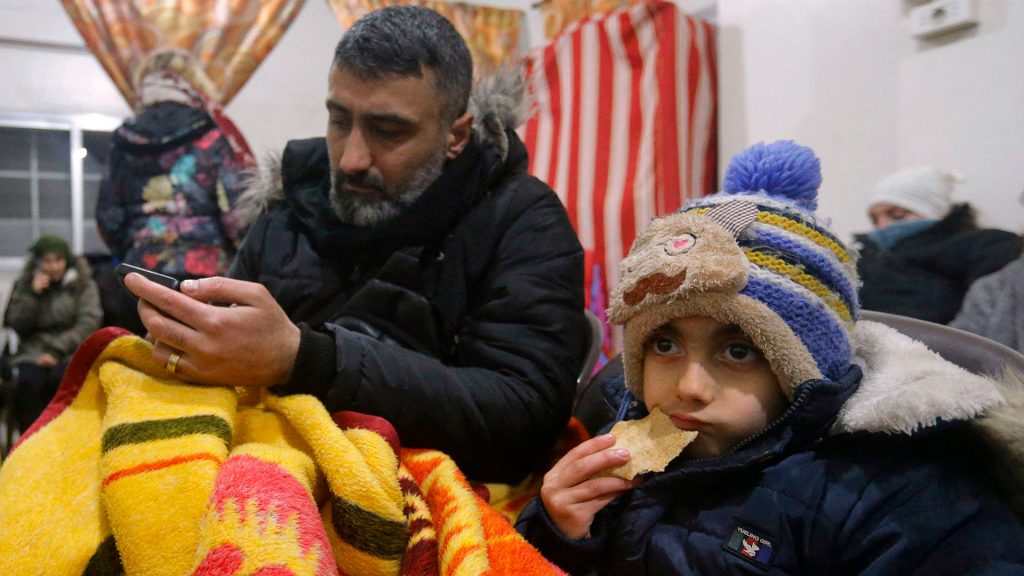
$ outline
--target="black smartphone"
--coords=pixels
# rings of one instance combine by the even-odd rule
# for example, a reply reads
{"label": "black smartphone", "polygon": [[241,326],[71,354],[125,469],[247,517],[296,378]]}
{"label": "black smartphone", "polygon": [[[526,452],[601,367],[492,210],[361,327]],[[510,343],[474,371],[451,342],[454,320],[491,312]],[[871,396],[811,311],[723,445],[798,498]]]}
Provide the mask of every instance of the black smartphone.
{"label": "black smartphone", "polygon": [[138,273],[144,276],[148,279],[159,284],[175,290],[179,290],[179,281],[175,278],[136,266],[124,263],[120,263],[114,271],[123,287],[125,278],[128,274],[133,272]]}

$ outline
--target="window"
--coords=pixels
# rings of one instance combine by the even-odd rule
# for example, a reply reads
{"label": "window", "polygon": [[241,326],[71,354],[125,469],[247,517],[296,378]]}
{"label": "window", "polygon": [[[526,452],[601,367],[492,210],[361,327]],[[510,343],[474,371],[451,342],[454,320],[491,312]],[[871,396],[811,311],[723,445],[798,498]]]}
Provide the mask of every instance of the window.
{"label": "window", "polygon": [[25,254],[35,239],[44,234],[58,234],[68,240],[75,254],[106,253],[106,248],[96,231],[95,210],[100,183],[111,147],[111,133],[120,123],[119,119],[92,115],[84,117],[46,117],[0,114],[0,268],[12,270],[20,268]]}

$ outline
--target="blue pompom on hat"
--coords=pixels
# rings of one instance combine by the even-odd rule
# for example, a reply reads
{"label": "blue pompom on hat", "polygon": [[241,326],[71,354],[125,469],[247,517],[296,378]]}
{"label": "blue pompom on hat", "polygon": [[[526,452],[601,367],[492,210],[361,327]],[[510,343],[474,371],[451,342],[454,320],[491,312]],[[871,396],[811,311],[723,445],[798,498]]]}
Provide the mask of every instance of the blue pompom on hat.
{"label": "blue pompom on hat", "polygon": [[623,278],[611,297],[610,320],[627,325],[623,355],[628,387],[635,393],[642,393],[643,343],[662,324],[680,317],[703,316],[738,325],[764,353],[790,399],[796,386],[807,380],[821,378],[838,379],[849,367],[852,355],[852,334],[859,311],[855,257],[814,215],[821,178],[820,162],[811,149],[789,141],[756,144],[731,159],[720,193],[690,201],[675,214],[654,220],[638,237],[623,265]]}
{"label": "blue pompom on hat", "polygon": [[747,194],[753,191],[764,191],[769,195],[788,199],[798,206],[813,212],[817,207],[817,191],[821,183],[820,162],[811,149],[798,145],[791,141],[779,141],[771,144],[758,143],[736,155],[731,161],[723,182],[723,191],[732,194]]}

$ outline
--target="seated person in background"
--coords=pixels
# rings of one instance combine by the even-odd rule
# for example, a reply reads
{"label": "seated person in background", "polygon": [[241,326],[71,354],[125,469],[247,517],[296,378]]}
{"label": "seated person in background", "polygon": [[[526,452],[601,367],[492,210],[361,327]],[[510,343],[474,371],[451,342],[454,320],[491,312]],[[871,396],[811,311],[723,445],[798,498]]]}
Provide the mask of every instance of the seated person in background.
{"label": "seated person in background", "polygon": [[[626,574],[894,574],[1018,572],[1024,567],[1024,529],[1009,508],[993,494],[996,487],[978,475],[976,452],[966,448],[984,417],[1003,409],[1006,426],[1017,426],[995,382],[965,372],[895,330],[873,322],[857,322],[856,277],[852,255],[813,215],[821,172],[813,152],[790,142],[756,145],[733,159],[724,182],[725,192],[689,202],[680,212],[654,221],[639,235],[622,267],[623,279],[611,297],[610,320],[625,324],[622,379],[616,379],[621,421],[661,410],[678,429],[698,432],[695,440],[660,473],[631,481],[599,474],[628,462],[631,456],[609,435],[600,435],[574,448],[546,474],[540,495],[521,515],[516,527],[551,560],[571,573]],[[852,364],[854,350],[864,364]]]}
{"label": "seated person in background", "polygon": [[17,388],[14,392],[14,407],[19,428],[23,432],[28,429],[45,408],[58,388],[70,357],[82,341],[101,326],[102,316],[99,293],[87,263],[82,257],[72,259],[67,242],[58,236],[41,236],[32,246],[30,256],[20,277],[15,281],[4,316],[4,325],[10,327],[18,334],[19,344],[16,355],[9,359],[18,372]]}
{"label": "seated person in background", "polygon": [[[514,132],[522,95],[522,78],[506,77],[490,86],[498,93],[477,94],[475,111],[467,110],[473,65],[466,44],[447,20],[424,7],[388,7],[369,14],[347,31],[337,48],[329,77],[327,137],[289,142],[275,186],[260,192],[263,211],[252,225],[228,278],[184,282],[182,295],[130,274],[126,283],[141,299],[140,314],[156,344],[153,356],[184,381],[226,385],[275,386],[278,393],[308,393],[320,399],[329,411],[350,410],[384,417],[395,426],[403,446],[435,448],[450,454],[470,479],[515,482],[539,467],[569,420],[576,376],[585,353],[587,326],[583,311],[583,251],[561,202],[547,185],[526,174],[527,151]],[[206,305],[211,301],[237,303],[231,308]]]}
{"label": "seated person in background", "polygon": [[990,339],[1024,353],[1024,256],[1015,260],[997,272],[981,278],[972,284],[964,299],[962,308],[950,325],[955,328],[968,331]]}
{"label": "seated person in background", "polygon": [[[963,301],[963,306],[950,326],[977,334],[998,342],[1024,353],[1024,255],[996,272],[979,279],[972,284]],[[1020,199],[1024,205],[1024,195]]]}
{"label": "seated person in background", "polygon": [[858,270],[863,285],[860,291],[861,305],[866,309],[897,314],[944,324],[952,320],[960,308],[963,298],[972,282],[1003,267],[1021,253],[1022,238],[1005,230],[978,229],[972,209],[966,204],[952,205],[951,195],[956,176],[935,167],[917,167],[904,170],[881,179],[868,194],[869,215],[875,227],[873,232],[856,237],[860,254]]}

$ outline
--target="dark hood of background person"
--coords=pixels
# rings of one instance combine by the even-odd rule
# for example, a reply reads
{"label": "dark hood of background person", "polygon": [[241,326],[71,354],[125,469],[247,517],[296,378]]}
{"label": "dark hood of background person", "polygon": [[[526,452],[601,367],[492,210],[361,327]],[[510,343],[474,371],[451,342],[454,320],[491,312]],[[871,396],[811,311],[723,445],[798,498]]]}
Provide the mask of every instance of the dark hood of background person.
{"label": "dark hood of background person", "polygon": [[[955,205],[946,216],[904,236],[891,238],[891,242],[877,242],[874,233],[856,235],[859,252],[858,271],[863,284],[859,292],[862,308],[903,315],[943,324],[952,320],[960,309],[963,298],[974,280],[998,270],[1021,254],[1022,239],[1009,231],[977,228],[972,208],[966,203]],[[907,221],[908,226],[918,221]]]}
{"label": "dark hood of background person", "polygon": [[175,147],[187,141],[194,140],[217,125],[204,109],[176,102],[160,102],[144,108],[138,116],[127,120],[113,135],[113,144],[138,153],[151,153]]}
{"label": "dark hood of background person", "polygon": [[[62,288],[78,294],[85,290],[92,277],[92,271],[85,257],[72,257],[69,253],[66,258],[67,266],[65,273],[58,283],[51,284],[50,289]],[[33,250],[33,255],[24,265],[17,281],[30,285],[33,277],[40,267],[40,260],[45,252],[51,252],[51,249],[37,253]]]}

